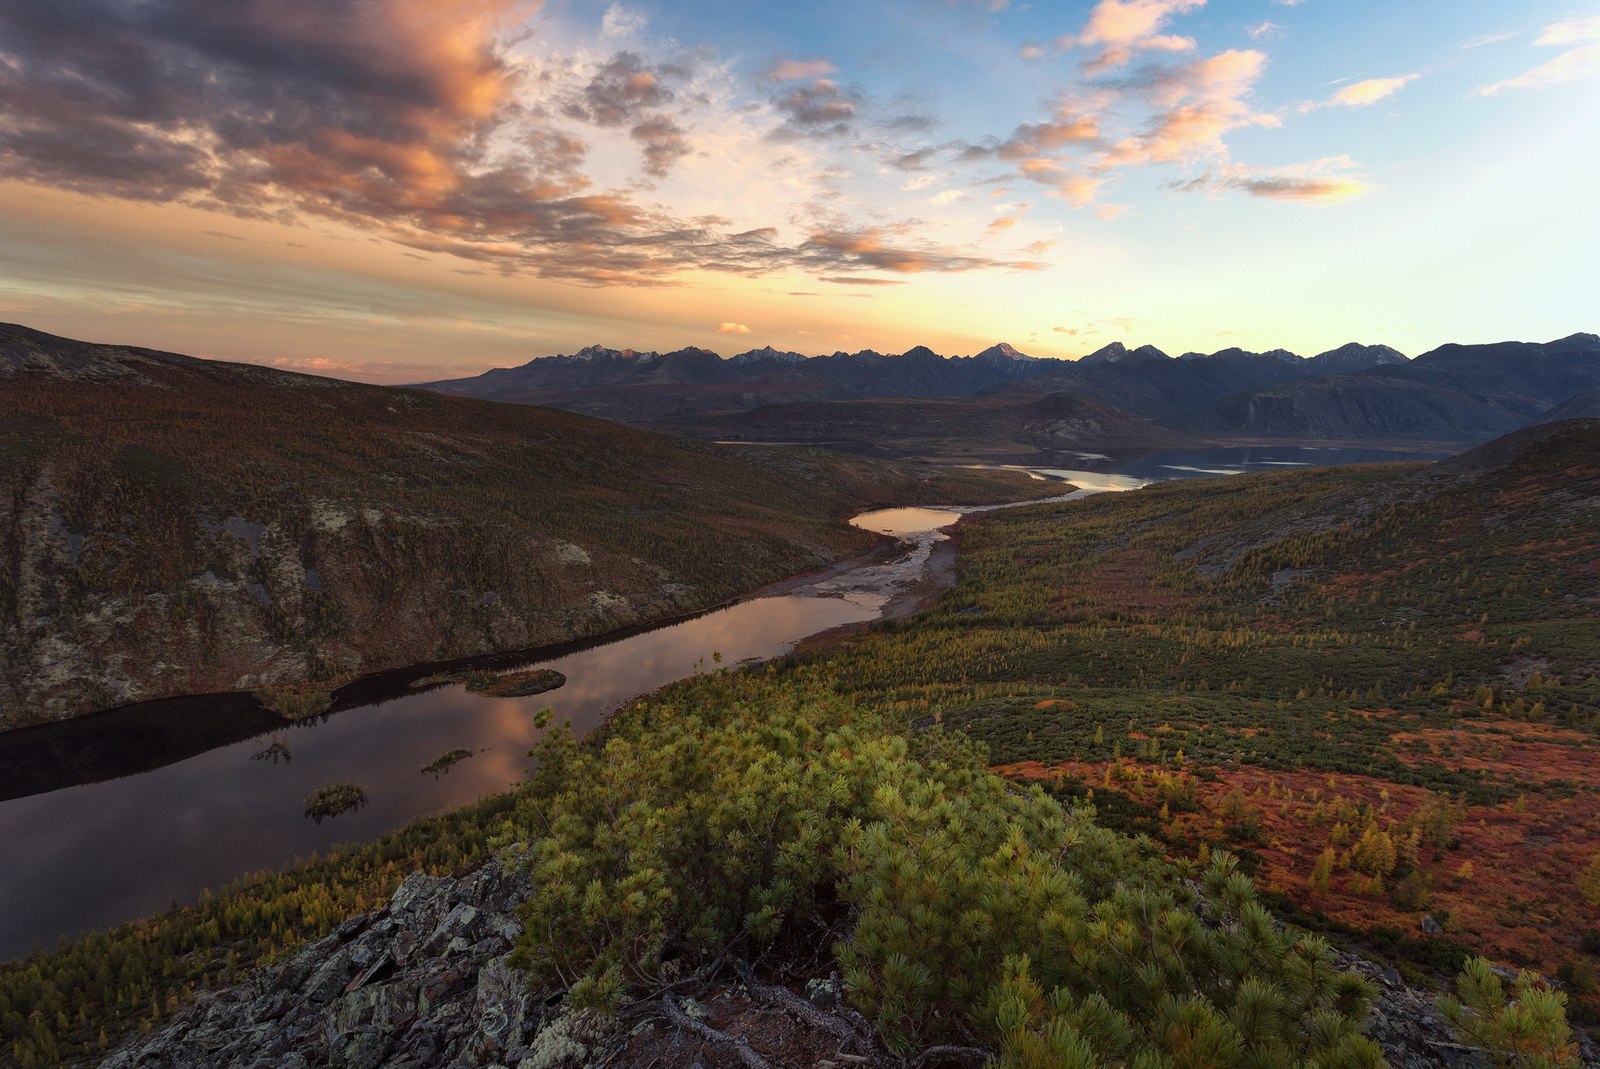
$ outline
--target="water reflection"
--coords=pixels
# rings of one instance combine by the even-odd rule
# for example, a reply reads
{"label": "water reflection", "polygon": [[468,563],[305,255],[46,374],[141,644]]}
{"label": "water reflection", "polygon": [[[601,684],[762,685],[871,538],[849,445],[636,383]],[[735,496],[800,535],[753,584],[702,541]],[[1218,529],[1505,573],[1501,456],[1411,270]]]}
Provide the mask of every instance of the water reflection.
{"label": "water reflection", "polygon": [[[251,871],[274,867],[343,842],[372,839],[417,817],[447,810],[509,787],[524,775],[537,735],[533,715],[547,704],[581,732],[594,728],[620,703],[690,674],[720,651],[725,663],[779,656],[809,634],[875,617],[897,592],[917,580],[942,528],[972,509],[911,509],[868,512],[852,522],[905,539],[901,556],[820,579],[784,595],[753,600],[689,620],[542,661],[569,680],[558,690],[526,698],[489,698],[454,685],[395,696],[391,684],[364,682],[345,691],[372,703],[290,727],[236,695],[189,698],[11,734],[0,741],[0,767],[19,770],[4,787],[19,796],[0,802],[0,960],[25,953],[31,945],[159,911]],[[1118,461],[1091,454],[1062,454],[1071,467],[1034,466],[1037,473],[1079,486],[1070,496],[1136,488],[1156,479],[1267,466],[1403,458],[1371,451],[1258,449],[1174,452]],[[304,797],[319,786],[348,780],[366,788],[371,804],[318,824],[303,816]],[[473,754],[437,776],[419,770],[456,748]],[[292,754],[292,761],[254,761],[251,757],[279,738]],[[66,781],[100,778],[110,766],[135,775],[50,789]]]}
{"label": "water reflection", "polygon": [[907,538],[936,530],[954,523],[960,519],[960,511],[935,509],[920,507],[900,507],[877,510],[860,515],[851,520],[852,525],[867,530],[902,538]]}
{"label": "water reflection", "polygon": [[[581,733],[594,728],[623,701],[709,666],[715,652],[727,663],[778,656],[812,633],[875,617],[897,585],[910,580],[921,563],[907,557],[826,579],[785,595],[748,601],[700,617],[543,662],[569,679],[559,690],[525,698],[486,698],[452,684],[293,725],[253,721],[257,734],[152,771],[23,797],[0,803],[0,960],[27,952],[31,944],[153,913],[248,872],[277,866],[343,842],[371,839],[420,815],[438,813],[508,788],[526,773],[529,749],[539,737],[533,715],[547,705]],[[303,816],[304,798],[318,786],[347,781],[362,785],[371,804],[317,824]],[[420,769],[455,748],[473,752],[442,775],[423,774]],[[292,761],[255,761],[252,757],[276,740],[286,743]]]}

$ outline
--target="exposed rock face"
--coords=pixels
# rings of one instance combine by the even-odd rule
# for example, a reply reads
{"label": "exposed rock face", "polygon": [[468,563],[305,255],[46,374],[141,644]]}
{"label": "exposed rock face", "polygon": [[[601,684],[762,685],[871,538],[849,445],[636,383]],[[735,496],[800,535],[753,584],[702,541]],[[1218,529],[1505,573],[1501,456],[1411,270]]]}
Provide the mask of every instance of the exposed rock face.
{"label": "exposed rock face", "polygon": [[[428,1066],[555,1069],[593,1064],[747,1066],[746,1049],[771,1065],[810,1064],[844,1053],[848,1064],[902,1065],[873,1044],[861,1018],[842,1003],[836,982],[818,976],[805,985],[805,995],[759,983],[745,970],[744,979],[697,989],[698,998],[671,997],[632,1015],[609,1019],[568,1012],[556,998],[540,999],[507,959],[520,927],[513,910],[521,895],[516,872],[497,858],[476,871],[454,879],[412,875],[376,913],[356,917],[285,962],[261,969],[237,987],[204,994],[159,1031],[132,1039],[102,1063],[104,1069],[306,1069],[405,1069]],[[1338,966],[1368,977],[1380,993],[1367,1030],[1396,1069],[1487,1066],[1480,1053],[1457,1043],[1433,1007],[1434,995],[1405,985],[1396,971],[1350,954],[1335,954]],[[1585,1041],[1582,1061],[1595,1065],[1595,1048]]]}
{"label": "exposed rock face", "polygon": [[354,918],[283,963],[260,970],[241,986],[203,995],[168,1026],[121,1049],[103,1063],[107,1067],[298,1067],[457,1066],[561,1064],[534,1059],[534,1052],[582,1046],[569,1024],[561,1044],[538,1041],[551,1013],[531,996],[526,979],[505,962],[519,927],[511,912],[519,897],[514,879],[499,862],[493,862],[456,881],[415,874],[403,883],[383,910]]}

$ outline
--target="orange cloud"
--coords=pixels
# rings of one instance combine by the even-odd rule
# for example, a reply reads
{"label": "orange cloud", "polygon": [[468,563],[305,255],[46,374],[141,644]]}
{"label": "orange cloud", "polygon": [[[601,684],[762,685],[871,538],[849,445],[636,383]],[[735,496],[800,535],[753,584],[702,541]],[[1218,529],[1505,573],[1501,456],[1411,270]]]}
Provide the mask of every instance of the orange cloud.
{"label": "orange cloud", "polygon": [[1099,55],[1085,63],[1085,72],[1095,74],[1126,64],[1137,50],[1151,50],[1175,52],[1191,50],[1196,46],[1193,39],[1159,32],[1173,17],[1202,7],[1206,0],[1101,0],[1091,11],[1088,23],[1076,37],[1058,39],[1058,44],[1064,46],[1072,43],[1101,49]]}
{"label": "orange cloud", "polygon": [[1222,138],[1232,130],[1247,126],[1280,126],[1278,117],[1253,111],[1247,99],[1265,68],[1265,54],[1251,50],[1231,50],[1163,73],[1149,83],[1149,91],[1156,102],[1167,106],[1143,133],[1119,141],[1101,158],[1100,167],[1195,160],[1208,157],[1226,158],[1227,151]]}
{"label": "orange cloud", "polygon": [[1033,270],[1037,264],[999,261],[990,258],[936,249],[915,249],[890,245],[884,242],[882,228],[866,228],[858,231],[828,230],[814,232],[801,247],[801,252],[820,265],[847,266],[884,270],[901,274],[914,274],[926,271],[963,271],[996,267]]}
{"label": "orange cloud", "polygon": [[1228,166],[1217,174],[1208,174],[1186,182],[1174,183],[1171,187],[1185,192],[1239,190],[1254,196],[1283,201],[1316,204],[1336,204],[1372,191],[1374,187],[1356,172],[1356,163],[1346,156],[1319,159],[1309,163],[1276,168],[1255,168],[1239,165]]}
{"label": "orange cloud", "polygon": [[995,232],[1012,229],[1027,212],[1029,207],[1027,202],[1016,206],[1015,210],[994,219],[987,226],[988,232]]}
{"label": "orange cloud", "polygon": [[1419,76],[1415,73],[1397,77],[1368,79],[1342,87],[1325,101],[1302,103],[1298,110],[1306,112],[1323,107],[1365,107],[1390,97]]}
{"label": "orange cloud", "polygon": [[724,321],[717,328],[717,332],[723,334],[738,335],[751,334],[751,329],[744,324],[730,321]]}

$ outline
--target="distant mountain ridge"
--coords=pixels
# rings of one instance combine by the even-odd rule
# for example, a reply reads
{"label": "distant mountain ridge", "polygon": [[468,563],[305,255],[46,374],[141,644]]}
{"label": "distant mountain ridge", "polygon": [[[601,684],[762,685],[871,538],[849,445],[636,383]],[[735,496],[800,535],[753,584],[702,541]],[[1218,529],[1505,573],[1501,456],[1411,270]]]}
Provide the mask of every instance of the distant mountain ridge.
{"label": "distant mountain ridge", "polygon": [[[920,344],[896,355],[867,350],[810,356],[763,347],[724,358],[696,346],[664,353],[591,345],[575,353],[538,358],[516,367],[494,369],[479,376],[418,384],[422,388],[451,395],[562,408],[642,426],[670,426],[683,433],[695,433],[686,422],[700,416],[750,411],[771,403],[845,401],[890,398],[957,398],[1024,383],[1046,393],[1070,392],[1125,410],[1141,418],[1159,420],[1186,405],[1209,403],[1235,392],[1315,372],[1326,353],[1305,361],[1282,349],[1263,355],[1232,349],[1175,360],[1151,345],[1131,349],[1114,342],[1076,362],[1033,357],[1002,341],[971,356],[943,356]],[[1157,369],[1155,382],[1142,371]]]}
{"label": "distant mountain ridge", "polygon": [[[798,410],[787,406],[899,399],[975,399],[982,408],[983,436],[988,443],[1029,437],[1026,427],[997,427],[989,393],[1007,390],[1082,397],[1123,414],[1112,421],[1128,430],[1127,417],[1152,424],[1151,443],[1164,434],[1279,441],[1424,442],[1444,448],[1477,443],[1527,424],[1578,393],[1600,388],[1600,342],[1590,333],[1548,342],[1442,346],[1413,360],[1388,345],[1351,342],[1306,358],[1280,348],[1257,353],[1235,347],[1174,357],[1154,346],[1110,343],[1076,361],[1036,358],[1002,342],[971,356],[942,356],[921,344],[894,356],[870,350],[810,357],[765,347],[724,359],[702,348],[662,353],[588,347],[577,354],[544,357],[470,378],[420,384],[422,388],[455,395],[550,406],[701,437],[745,436],[775,441],[782,427],[795,428]],[[821,435],[829,426],[859,420],[863,413],[810,408],[800,422]],[[975,413],[947,407],[928,411],[929,418],[971,419]],[[952,437],[973,436],[954,423],[924,427],[923,439],[946,429]]]}
{"label": "distant mountain ridge", "polygon": [[1460,443],[1479,443],[1542,419],[1553,407],[1600,386],[1600,336],[1581,333],[1546,343],[1509,342],[1474,345],[1447,344],[1405,363],[1391,363],[1247,390],[1173,419],[1168,425],[1199,434],[1231,433],[1269,437],[1397,439]]}

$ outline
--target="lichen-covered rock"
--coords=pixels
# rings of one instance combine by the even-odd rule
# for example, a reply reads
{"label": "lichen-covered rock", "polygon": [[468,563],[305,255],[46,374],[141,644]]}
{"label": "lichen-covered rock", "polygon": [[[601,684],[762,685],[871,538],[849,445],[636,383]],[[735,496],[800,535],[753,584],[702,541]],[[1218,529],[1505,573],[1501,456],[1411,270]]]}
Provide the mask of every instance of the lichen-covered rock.
{"label": "lichen-covered rock", "polygon": [[511,944],[520,928],[512,913],[516,901],[515,876],[497,861],[455,880],[412,874],[377,913],[354,918],[284,962],[260,970],[238,987],[206,994],[158,1032],[134,1039],[102,1064],[113,1069],[252,1069],[257,1066],[368,1069],[437,1066],[521,1066],[541,1058],[553,1064],[577,1064],[600,1031],[593,1020],[576,1027],[572,1021],[554,1016],[530,991],[527,978],[508,963]]}
{"label": "lichen-covered rock", "polygon": [[[739,1066],[738,1053],[656,1021],[598,1017],[539,997],[508,957],[520,927],[513,910],[521,897],[518,874],[509,861],[497,859],[456,879],[410,875],[377,912],[353,918],[285,961],[256,971],[240,986],[204,994],[160,1030],[131,1039],[102,1064],[107,1069],[417,1069],[430,1066],[454,1069],[582,1069],[602,1059],[621,1066],[659,1062],[667,1045],[677,1045],[667,1063]],[[1434,1009],[1434,994],[1407,986],[1397,971],[1348,953],[1335,953],[1336,965],[1370,978],[1379,994],[1367,1030],[1395,1069],[1488,1069],[1482,1053],[1459,1044]],[[769,1043],[788,1042],[790,1053],[811,1049],[780,1021],[796,1004],[850,1021],[837,978],[815,978],[786,1006],[774,1001],[764,1011],[749,1002],[754,996],[732,978],[702,985],[698,998],[679,998],[679,1014],[716,1031],[758,1031]],[[1583,1064],[1596,1064],[1596,1050],[1585,1040],[1581,1053]],[[879,1049],[872,1065],[898,1064]],[[815,1033],[827,1042],[832,1028]]]}

